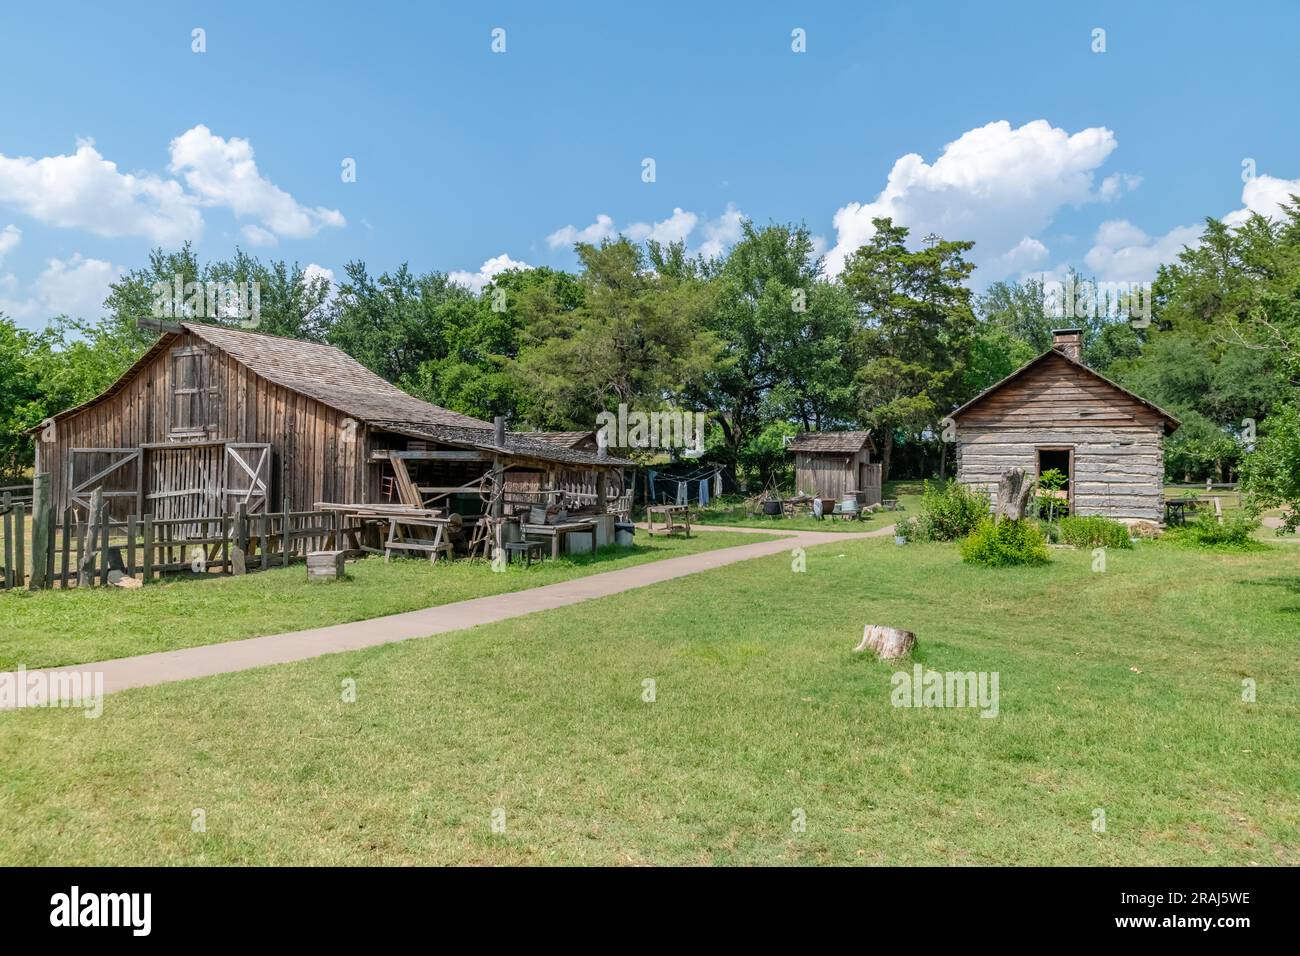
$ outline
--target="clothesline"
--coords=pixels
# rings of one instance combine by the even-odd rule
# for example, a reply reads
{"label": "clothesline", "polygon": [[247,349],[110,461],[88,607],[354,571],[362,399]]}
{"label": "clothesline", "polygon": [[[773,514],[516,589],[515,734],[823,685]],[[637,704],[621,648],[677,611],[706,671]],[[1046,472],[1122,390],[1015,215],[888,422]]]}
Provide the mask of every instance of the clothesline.
{"label": "clothesline", "polygon": [[[712,469],[702,469],[683,479],[673,475],[661,475],[652,469],[647,469],[648,497],[651,502],[659,500],[659,482],[671,482],[672,497],[676,504],[685,505],[689,502],[689,487],[691,482],[698,482],[698,501],[701,506],[708,506],[710,499],[710,481],[714,482],[713,497],[722,495],[721,466],[716,466]],[[665,501],[671,496],[665,491],[663,497]]]}

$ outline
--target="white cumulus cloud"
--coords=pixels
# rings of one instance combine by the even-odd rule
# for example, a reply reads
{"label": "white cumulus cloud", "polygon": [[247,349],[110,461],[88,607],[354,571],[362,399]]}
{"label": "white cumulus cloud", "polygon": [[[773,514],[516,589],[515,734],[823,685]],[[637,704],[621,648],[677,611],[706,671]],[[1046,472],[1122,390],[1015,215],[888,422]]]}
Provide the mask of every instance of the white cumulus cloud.
{"label": "white cumulus cloud", "polygon": [[640,222],[629,224],[624,231],[628,237],[638,242],[652,240],[666,244],[685,240],[694,230],[699,220],[698,215],[678,207],[673,210],[672,215],[661,222],[651,223]]}
{"label": "white cumulus cloud", "polygon": [[578,242],[596,244],[605,239],[615,236],[614,222],[611,216],[602,213],[597,215],[595,222],[581,229],[571,225],[567,225],[546,236],[546,242],[551,249],[570,246]]}
{"label": "white cumulus cloud", "polygon": [[9,252],[10,252],[20,244],[22,237],[21,229],[10,223],[0,233],[0,262],[2,262]]}
{"label": "white cumulus cloud", "polygon": [[532,269],[530,265],[524,262],[511,259],[507,254],[503,253],[484,262],[477,272],[457,271],[450,272],[448,276],[451,282],[465,287],[476,293],[481,292],[486,285],[498,274],[513,269]]}
{"label": "white cumulus cloud", "polygon": [[254,152],[249,140],[233,137],[226,139],[213,133],[201,123],[172,140],[170,146],[170,171],[183,178],[186,185],[206,205],[229,207],[237,217],[258,219],[257,231],[244,233],[251,243],[266,244],[276,238],[308,238],[314,236],[324,227],[342,227],[346,222],[340,211],[323,207],[306,207],[261,175],[254,159]]}
{"label": "white cumulus cloud", "polygon": [[[1111,220],[1102,223],[1084,260],[1099,280],[1118,282],[1140,282],[1153,280],[1160,265],[1174,262],[1185,247],[1194,249],[1199,243],[1203,230],[1200,224],[1178,226],[1161,235],[1153,237],[1126,220]],[[1241,199],[1243,207],[1223,215],[1221,221],[1230,226],[1240,226],[1253,213],[1276,219],[1280,217],[1282,205],[1290,202],[1291,195],[1300,195],[1300,180],[1289,180],[1260,174],[1244,183]]]}
{"label": "white cumulus cloud", "polygon": [[[0,311],[15,318],[44,320],[60,314],[76,318],[96,318],[104,314],[103,302],[109,291],[110,284],[121,277],[125,270],[106,261],[74,255],[66,260],[52,258],[30,286],[25,297],[16,299],[0,298]],[[10,274],[0,280],[0,290],[10,292],[17,288],[17,280]]]}
{"label": "white cumulus cloud", "polygon": [[163,244],[172,244],[201,235],[203,220],[194,200],[177,181],[150,174],[136,175],[119,171],[116,164],[104,158],[89,140],[80,141],[74,154],[39,158],[0,156],[0,204],[10,206],[43,223],[64,228],[81,229],[103,237],[142,236]]}
{"label": "white cumulus cloud", "polygon": [[742,234],[742,225],[745,219],[744,215],[733,204],[729,202],[724,213],[716,219],[705,222],[701,228],[704,234],[704,240],[699,247],[698,253],[709,259],[722,255],[728,248],[739,240]]}
{"label": "white cumulus cloud", "polygon": [[[828,253],[825,268],[829,275],[839,274],[847,257],[874,234],[873,218],[888,216],[918,237],[933,232],[955,239],[975,240],[972,260],[985,268],[985,278],[998,278],[997,270],[1016,258],[1013,254],[1023,241],[1044,229],[1062,206],[1083,204],[1101,198],[1094,189],[1095,172],[1118,146],[1113,132],[1103,127],[1088,128],[1072,134],[1043,120],[1035,120],[1017,128],[1002,120],[968,131],[946,146],[932,165],[913,152],[896,160],[885,186],[871,203],[850,202],[835,213],[836,244]],[[1118,181],[1109,189],[1113,195],[1120,185]]]}

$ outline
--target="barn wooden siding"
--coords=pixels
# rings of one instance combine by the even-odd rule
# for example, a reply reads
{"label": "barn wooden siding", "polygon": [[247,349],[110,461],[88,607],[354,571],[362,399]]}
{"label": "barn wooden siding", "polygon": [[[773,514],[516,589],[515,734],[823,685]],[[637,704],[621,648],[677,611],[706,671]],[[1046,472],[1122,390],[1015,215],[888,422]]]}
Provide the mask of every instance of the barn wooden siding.
{"label": "barn wooden siding", "polygon": [[[178,439],[174,427],[197,439],[199,430],[209,438],[242,443],[268,443],[273,447],[271,509],[277,511],[286,493],[295,509],[310,509],[315,501],[358,502],[367,500],[365,451],[369,430],[366,424],[311,398],[263,379],[226,353],[187,332],[157,354],[115,393],[56,422],[55,442],[38,441],[38,469],[52,474],[52,496],[60,510],[68,506],[67,460],[71,448],[131,448]],[[189,377],[190,369],[175,360],[176,350],[198,349],[197,387],[207,392],[212,411],[202,429],[195,429],[183,409],[178,417],[177,375]],[[145,449],[145,469],[148,476],[150,449]]]}
{"label": "barn wooden siding", "polygon": [[964,485],[993,493],[1004,470],[1020,465],[1031,475],[1037,475],[1037,449],[1052,446],[1073,449],[1072,491],[1075,515],[1100,515],[1122,520],[1163,521],[1163,452],[1164,418],[1156,411],[1059,356],[1053,356],[981,400],[956,419],[958,478]]}

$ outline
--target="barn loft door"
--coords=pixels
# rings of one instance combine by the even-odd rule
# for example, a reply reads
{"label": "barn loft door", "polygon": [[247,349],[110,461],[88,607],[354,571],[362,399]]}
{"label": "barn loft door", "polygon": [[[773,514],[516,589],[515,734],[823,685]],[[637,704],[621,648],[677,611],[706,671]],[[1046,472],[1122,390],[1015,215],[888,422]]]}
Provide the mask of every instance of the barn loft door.
{"label": "barn loft door", "polygon": [[242,443],[226,444],[224,494],[228,513],[236,513],[240,505],[245,504],[249,515],[266,510],[266,503],[269,493],[271,466],[270,444]]}
{"label": "barn loft door", "polygon": [[114,520],[121,520],[131,513],[140,513],[142,501],[142,483],[141,448],[72,448],[69,452],[67,470],[68,505],[85,512],[89,512],[91,496],[96,488],[101,488]]}
{"label": "barn loft door", "polygon": [[175,439],[208,437],[210,428],[216,425],[215,417],[218,394],[212,378],[206,350],[201,347],[182,347],[171,351],[172,412],[170,436]]}

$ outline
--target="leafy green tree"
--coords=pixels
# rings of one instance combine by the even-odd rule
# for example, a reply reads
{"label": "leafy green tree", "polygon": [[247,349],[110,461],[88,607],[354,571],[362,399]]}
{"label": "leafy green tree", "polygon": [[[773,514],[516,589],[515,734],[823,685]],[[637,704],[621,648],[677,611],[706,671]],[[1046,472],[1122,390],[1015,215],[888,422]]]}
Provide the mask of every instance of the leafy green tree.
{"label": "leafy green tree", "polygon": [[975,267],[964,258],[973,242],[939,240],[916,252],[906,248],[907,230],[886,217],[873,220],[876,230],[870,240],[849,257],[842,280],[857,303],[861,320],[860,344],[865,360],[858,374],[863,414],[881,434],[882,474],[887,481],[897,432],[937,432],[939,419],[965,395],[965,375],[976,322],[966,281]]}
{"label": "leafy green tree", "polygon": [[510,364],[529,418],[538,427],[591,428],[598,412],[626,403],[631,408],[650,411],[681,402],[686,394],[697,391],[718,360],[718,338],[705,327],[712,304],[712,289],[689,271],[676,275],[650,270],[644,250],[623,237],[596,245],[581,243],[575,247],[583,268],[580,275],[581,297],[572,308],[565,308],[558,288],[522,300],[524,327],[518,358]]}
{"label": "leafy green tree", "polygon": [[1280,406],[1266,421],[1258,446],[1245,459],[1242,466],[1243,486],[1249,511],[1256,516],[1266,509],[1283,508],[1283,526],[1278,532],[1295,533],[1300,525],[1300,404],[1293,400]]}
{"label": "leafy green tree", "polygon": [[856,320],[853,302],[842,288],[820,277],[820,266],[810,234],[804,226],[776,225],[758,228],[745,221],[740,239],[725,256],[703,266],[715,290],[714,305],[706,322],[721,344],[721,356],[709,373],[698,401],[716,411],[725,442],[719,457],[730,470],[740,468],[762,480],[785,465],[788,455],[761,437],[774,421],[796,421],[805,429],[826,428],[853,421],[856,411],[852,341]]}
{"label": "leafy green tree", "polygon": [[405,263],[394,272],[371,278],[363,262],[350,262],[346,267],[346,277],[339,285],[335,299],[324,322],[324,338],[341,349],[390,382],[419,382],[420,366],[425,362],[446,358],[449,329],[460,325],[476,306],[475,295],[438,271],[416,276]]}

